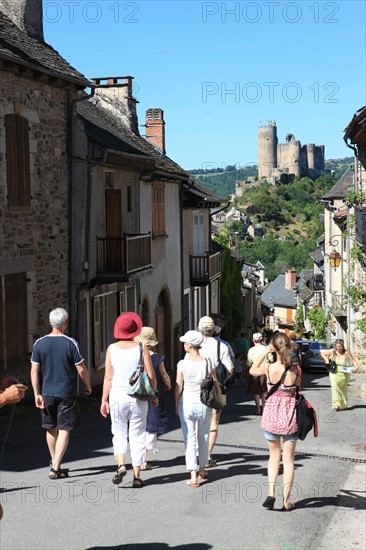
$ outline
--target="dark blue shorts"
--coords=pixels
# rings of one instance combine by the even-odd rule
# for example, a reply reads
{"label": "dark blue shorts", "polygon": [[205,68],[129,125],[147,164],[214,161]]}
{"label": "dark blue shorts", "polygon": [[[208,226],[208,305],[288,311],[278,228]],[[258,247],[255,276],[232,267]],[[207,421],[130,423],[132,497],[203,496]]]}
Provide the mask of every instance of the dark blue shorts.
{"label": "dark blue shorts", "polygon": [[57,428],[61,430],[69,431],[79,426],[81,418],[79,405],[76,397],[67,398],[48,396],[44,396],[45,409],[41,409],[42,423],[42,427],[45,429],[52,429]]}

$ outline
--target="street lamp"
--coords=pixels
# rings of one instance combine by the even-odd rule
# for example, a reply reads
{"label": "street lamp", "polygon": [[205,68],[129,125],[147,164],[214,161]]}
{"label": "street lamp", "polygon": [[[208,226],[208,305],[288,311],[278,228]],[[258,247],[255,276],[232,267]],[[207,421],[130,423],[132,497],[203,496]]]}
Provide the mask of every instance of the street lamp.
{"label": "street lamp", "polygon": [[[329,255],[329,262],[331,267],[335,270],[339,267],[341,262],[342,258],[340,254],[335,248],[338,244],[339,246],[339,241],[335,239],[335,236],[332,236],[329,241],[329,245],[333,246],[333,250]],[[339,236],[342,237],[342,235]]]}

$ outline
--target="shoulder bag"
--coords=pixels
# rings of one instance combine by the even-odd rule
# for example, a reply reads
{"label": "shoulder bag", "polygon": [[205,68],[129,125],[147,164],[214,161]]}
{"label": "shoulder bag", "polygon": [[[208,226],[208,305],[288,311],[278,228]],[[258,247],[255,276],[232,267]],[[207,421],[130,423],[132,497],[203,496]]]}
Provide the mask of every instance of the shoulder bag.
{"label": "shoulder bag", "polygon": [[147,400],[155,398],[157,394],[156,390],[153,389],[150,383],[150,381],[145,369],[143,358],[143,347],[141,342],[139,343],[140,351],[140,356],[138,366],[136,370],[131,374],[129,381],[129,387],[127,391],[128,395],[136,398],[142,400]]}
{"label": "shoulder bag", "polygon": [[221,389],[219,385],[210,363],[210,370],[208,366],[209,360],[210,359],[206,359],[206,373],[205,377],[201,383],[200,390],[200,399],[203,404],[209,407],[217,410],[221,410],[224,406],[221,399],[222,395]]}

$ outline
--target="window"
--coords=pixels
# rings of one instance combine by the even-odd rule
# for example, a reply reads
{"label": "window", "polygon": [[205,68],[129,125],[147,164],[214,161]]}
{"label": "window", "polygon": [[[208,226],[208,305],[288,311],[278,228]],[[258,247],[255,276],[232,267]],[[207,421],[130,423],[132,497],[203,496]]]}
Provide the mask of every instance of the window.
{"label": "window", "polygon": [[152,210],[153,214],[152,225],[152,230],[153,236],[166,235],[165,226],[165,187],[163,183],[155,183],[152,187],[152,196],[153,206]]}
{"label": "window", "polygon": [[5,115],[6,138],[6,157],[7,175],[8,197],[8,203],[9,207],[30,207],[30,165],[29,142],[29,127],[28,120],[21,116],[16,114]]}
{"label": "window", "polygon": [[105,186],[106,188],[115,186],[114,185],[114,173],[112,172],[105,172]]}
{"label": "window", "polygon": [[6,275],[0,277],[1,290],[0,299],[0,371],[17,366],[29,361],[27,357],[28,350],[27,297],[27,289],[26,272]]}
{"label": "window", "polygon": [[113,343],[113,331],[114,325],[117,315],[116,293],[112,292],[107,294],[96,296],[93,303],[93,312],[94,316],[93,320],[94,352],[94,366],[97,367],[102,363],[104,363],[105,353],[109,344]]}
{"label": "window", "polygon": [[128,186],[127,189],[127,211],[130,212],[132,211],[132,191],[131,186]]}

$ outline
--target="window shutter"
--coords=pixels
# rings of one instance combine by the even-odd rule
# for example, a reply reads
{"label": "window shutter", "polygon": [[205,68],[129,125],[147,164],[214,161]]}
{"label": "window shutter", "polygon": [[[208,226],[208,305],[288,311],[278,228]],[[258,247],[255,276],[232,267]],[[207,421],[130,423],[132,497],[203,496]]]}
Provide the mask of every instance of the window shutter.
{"label": "window shutter", "polygon": [[30,163],[29,140],[29,129],[28,120],[21,116],[16,114],[5,115],[6,137],[6,154],[7,174],[8,196],[8,202],[9,206],[30,206]]}

